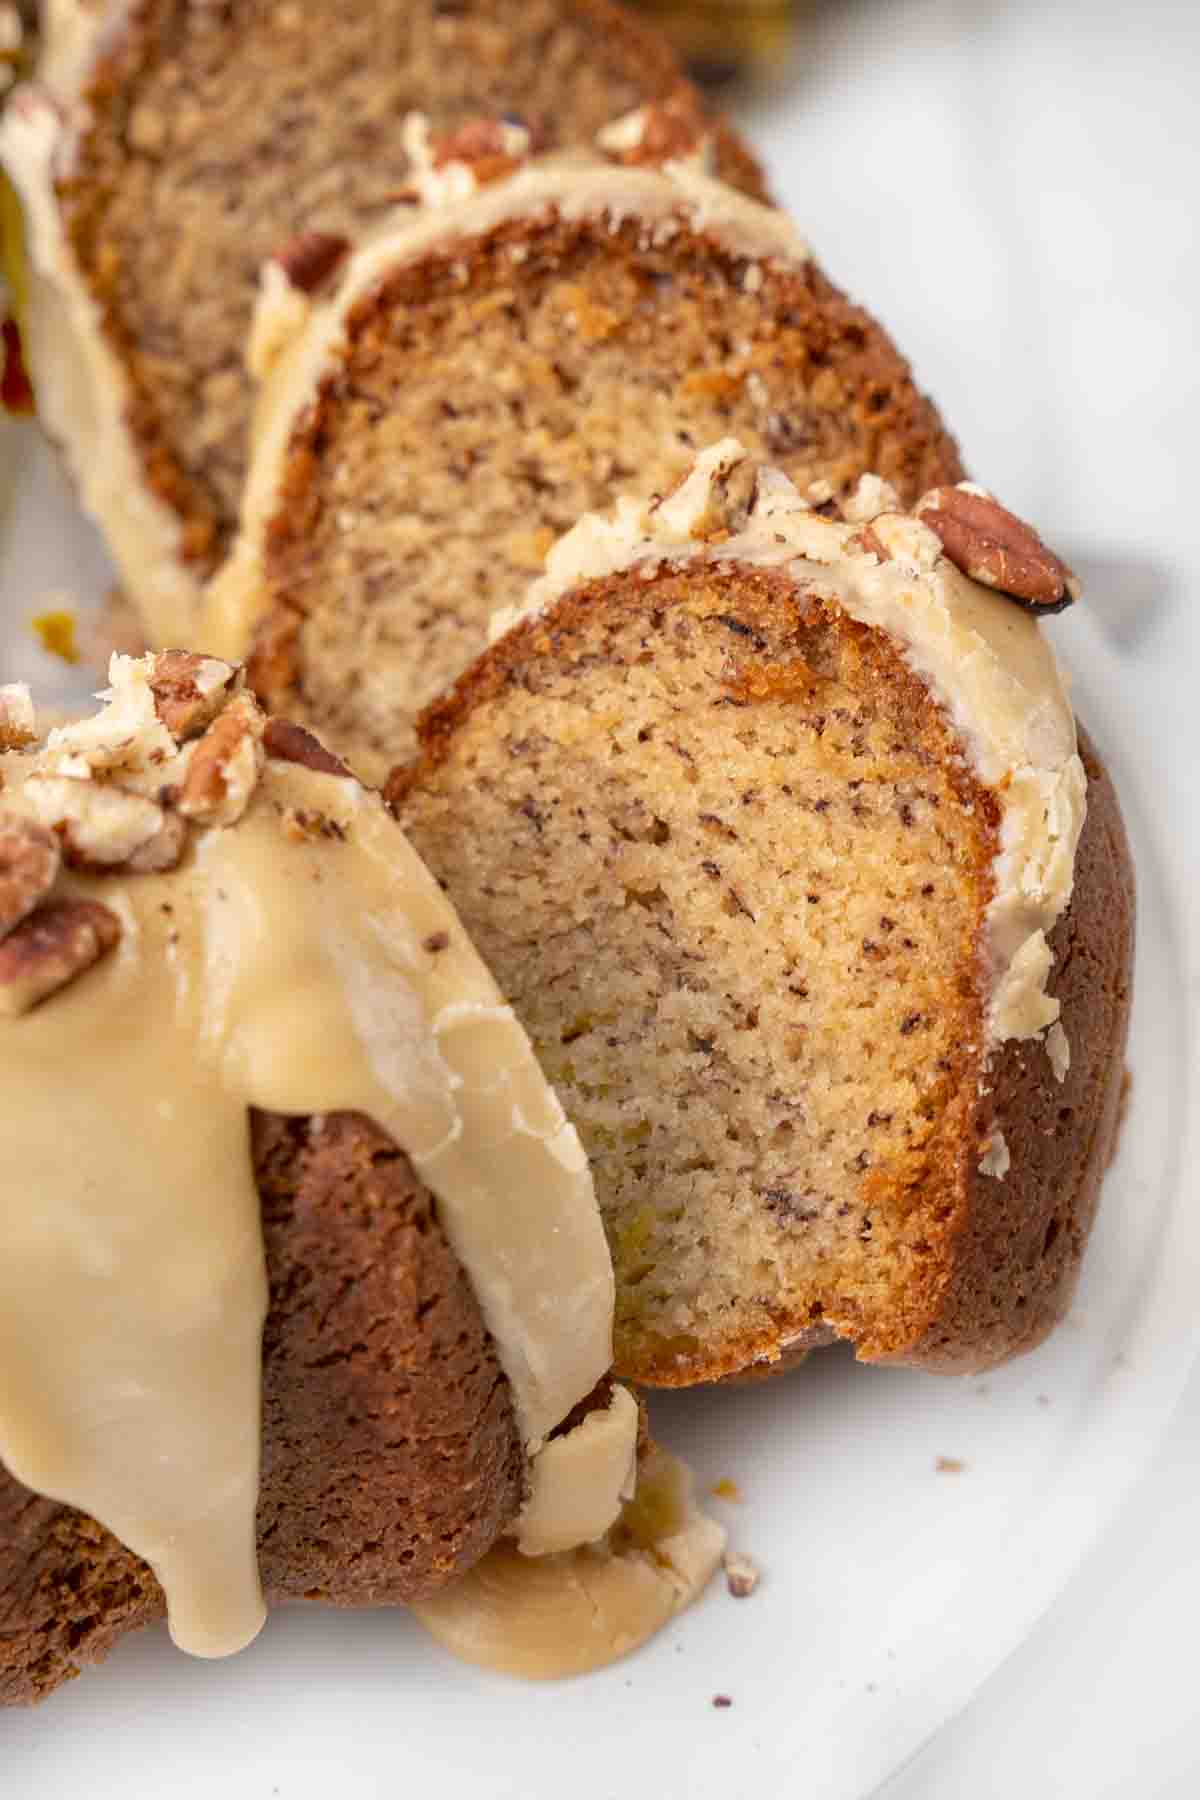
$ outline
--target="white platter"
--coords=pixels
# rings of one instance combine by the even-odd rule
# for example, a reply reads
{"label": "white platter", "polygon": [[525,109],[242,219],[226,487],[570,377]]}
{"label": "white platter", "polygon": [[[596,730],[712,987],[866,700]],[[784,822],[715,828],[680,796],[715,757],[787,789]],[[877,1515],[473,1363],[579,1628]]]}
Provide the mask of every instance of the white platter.
{"label": "white platter", "polygon": [[[454,1665],[400,1615],[279,1614],[250,1652],[226,1666],[189,1663],[148,1633],[36,1713],[0,1715],[0,1795],[18,1800],[315,1799],[436,1793],[438,1800],[864,1800],[919,1750],[1023,1641],[1085,1559],[1150,1461],[1197,1354],[1200,1136],[1200,841],[1195,683],[1200,666],[1200,608],[1194,597],[1194,504],[1180,506],[1181,473],[1194,459],[1195,332],[1178,226],[1195,183],[1193,12],[1171,0],[1147,0],[1156,25],[1130,36],[1125,6],[1089,5],[1089,56],[1079,56],[1079,7],[1020,0],[996,9],[976,0],[866,2],[824,10],[793,96],[756,121],[779,185],[836,275],[872,299],[967,439],[972,465],[1089,577],[1088,603],[1050,627],[1075,675],[1077,704],[1116,774],[1138,862],[1139,930],[1131,1108],[1072,1318],[1037,1355],[977,1382],[864,1370],[831,1352],[775,1386],[673,1399],[655,1409],[656,1431],[712,1481],[735,1478],[745,1501],[715,1508],[765,1572],[759,1592],[737,1603],[720,1590],[632,1661],[579,1683],[527,1689]],[[20,467],[13,499],[0,486],[0,638],[3,678],[32,679],[47,701],[68,697],[61,670],[41,656],[23,623],[55,589],[97,598],[105,565],[32,433],[0,422],[0,466]],[[1019,1785],[1048,1793],[1032,1762]],[[996,1793],[984,1771],[961,1792]],[[963,1461],[962,1473],[938,1473],[939,1456]]]}

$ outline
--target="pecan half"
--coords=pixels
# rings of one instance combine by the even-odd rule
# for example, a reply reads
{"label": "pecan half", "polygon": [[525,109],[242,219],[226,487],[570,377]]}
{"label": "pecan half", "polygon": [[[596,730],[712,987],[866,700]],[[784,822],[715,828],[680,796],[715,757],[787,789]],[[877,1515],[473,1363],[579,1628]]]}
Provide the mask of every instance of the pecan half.
{"label": "pecan half", "polygon": [[300,233],[288,240],[276,251],[274,259],[283,270],[291,286],[305,294],[312,294],[329,279],[350,250],[350,240],[343,235],[312,230]]}
{"label": "pecan half", "polygon": [[49,903],[30,915],[0,945],[0,1013],[12,1017],[25,1013],[81,975],[117,944],[121,928],[117,916],[100,902],[76,899]]}
{"label": "pecan half", "polygon": [[129,864],[132,857],[157,836],[164,824],[163,808],[154,801],[120,786],[77,777],[33,774],[25,781],[24,799],[40,823],[56,833],[69,865],[87,870],[113,870]]}
{"label": "pecan half", "polygon": [[234,699],[195,744],[177,801],[178,810],[186,817],[202,825],[230,826],[241,818],[249,804],[258,781],[263,761],[262,740],[265,720],[256,702],[246,693]]}
{"label": "pecan half", "polygon": [[228,699],[239,672],[235,666],[220,660],[177,650],[161,652],[155,659],[149,680],[158,716],[178,743],[200,734],[211,723]]}
{"label": "pecan half", "polygon": [[272,716],[267,722],[263,742],[267,756],[275,760],[297,764],[315,772],[322,772],[344,777],[352,777],[351,770],[311,733],[295,722]]}
{"label": "pecan half", "polygon": [[50,891],[58,875],[61,859],[58,842],[50,831],[21,816],[0,812],[0,939],[5,936],[24,920]]}
{"label": "pecan half", "polygon": [[1032,612],[1042,614],[1060,612],[1079,597],[1080,586],[1071,569],[1046,546],[1035,530],[984,492],[962,486],[936,488],[919,500],[915,513],[937,536],[948,559],[969,577],[1012,598]]}

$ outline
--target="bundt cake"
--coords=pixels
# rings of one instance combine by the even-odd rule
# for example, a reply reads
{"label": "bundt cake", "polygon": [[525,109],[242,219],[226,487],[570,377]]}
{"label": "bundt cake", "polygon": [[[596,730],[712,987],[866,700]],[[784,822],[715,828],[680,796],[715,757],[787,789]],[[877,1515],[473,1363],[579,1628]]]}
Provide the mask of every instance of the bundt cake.
{"label": "bundt cake", "polygon": [[[796,481],[844,493],[869,469],[882,471],[906,500],[961,473],[955,448],[877,324],[829,285],[787,219],[705,176],[693,154],[657,168],[578,158],[548,159],[389,226],[348,261],[326,297],[298,294],[277,263],[269,273],[255,332],[255,362],[267,374],[241,535],[231,562],[214,584],[201,641],[219,654],[252,655],[252,679],[273,710],[320,724],[361,772],[376,778],[405,751],[417,712],[484,647],[489,613],[520,598],[556,535],[630,485],[667,486],[703,445],[729,430],[776,459]],[[604,136],[614,157],[637,154],[624,126]]]}
{"label": "bundt cake", "polygon": [[387,790],[396,814],[450,897],[528,1031],[592,1161],[617,1275],[616,1369],[637,1381],[674,1385],[724,1377],[834,1337],[851,1341],[862,1359],[977,1371],[1036,1344],[1061,1316],[1072,1292],[1115,1126],[1129,998],[1134,883],[1116,800],[1102,765],[1077,730],[1037,611],[1065,606],[1076,584],[1036,535],[979,488],[942,485],[905,512],[885,482],[865,477],[837,517],[810,506],[784,475],[729,440],[707,451],[674,492],[582,521],[551,553],[545,574],[493,644],[421,719],[419,754],[395,771]]}
{"label": "bundt cake", "polygon": [[[0,1028],[6,1149],[0,1183],[0,1704],[36,1700],[164,1610],[177,1643],[200,1656],[231,1653],[257,1634],[267,1599],[321,1599],[346,1606],[426,1602],[511,1535],[516,1568],[572,1606],[575,1546],[604,1538],[629,1494],[639,1425],[636,1402],[609,1380],[613,1275],[579,1142],[452,909],[384,809],[313,737],[262,714],[231,665],[174,651],[139,661],[115,658],[106,709],[37,743],[27,692],[0,689]],[[684,1524],[679,1556],[667,1548],[660,1613],[634,1624],[634,1642],[694,1592],[720,1552],[715,1526]],[[630,1632],[585,1646],[594,1661],[629,1646]],[[626,1560],[624,1540],[610,1539],[588,1559]]]}
{"label": "bundt cake", "polygon": [[[662,37],[608,0],[332,0],[46,0],[38,83],[17,95],[0,136],[0,157],[24,201],[33,287],[24,329],[42,420],[64,449],[84,505],[106,533],[122,580],[157,643],[181,642],[194,630],[197,587],[221,559],[234,527],[245,465],[250,393],[242,361],[260,265],[297,236],[359,233],[391,205],[411,173],[401,125],[410,109],[423,110],[439,135],[483,115],[517,114],[547,144],[585,142],[607,122],[651,100],[699,116],[704,109]],[[714,155],[724,177],[758,195],[764,190],[755,160],[727,126],[713,121]]]}

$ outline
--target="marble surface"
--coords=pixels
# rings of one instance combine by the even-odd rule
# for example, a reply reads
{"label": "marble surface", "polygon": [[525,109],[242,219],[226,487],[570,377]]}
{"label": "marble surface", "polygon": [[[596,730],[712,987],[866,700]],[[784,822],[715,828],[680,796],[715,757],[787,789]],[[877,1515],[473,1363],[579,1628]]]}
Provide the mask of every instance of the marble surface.
{"label": "marble surface", "polygon": [[[835,277],[881,312],[959,433],[972,472],[1037,521],[1089,577],[1089,601],[1128,659],[1130,678],[1144,687],[1146,736],[1169,742],[1177,777],[1159,797],[1160,817],[1193,839],[1200,834],[1199,760],[1186,684],[1169,683],[1172,661],[1189,653],[1185,613],[1198,605],[1195,436],[1200,398],[1200,238],[1194,221],[1200,185],[1200,9],[1188,0],[1013,0],[879,0],[816,10],[793,81],[747,120],[764,146],[780,189]],[[1115,1528],[1022,1650],[983,1688],[966,1712],[880,1793],[893,1800],[984,1800],[1019,1792],[1043,1800],[1106,1800],[1135,1793],[1159,1800],[1193,1800],[1200,1787],[1200,1720],[1193,1645],[1200,1590],[1195,1524],[1200,1472],[1200,1377],[1193,1379],[1165,1445]],[[1194,977],[1179,999],[1195,1030],[1200,988]]]}

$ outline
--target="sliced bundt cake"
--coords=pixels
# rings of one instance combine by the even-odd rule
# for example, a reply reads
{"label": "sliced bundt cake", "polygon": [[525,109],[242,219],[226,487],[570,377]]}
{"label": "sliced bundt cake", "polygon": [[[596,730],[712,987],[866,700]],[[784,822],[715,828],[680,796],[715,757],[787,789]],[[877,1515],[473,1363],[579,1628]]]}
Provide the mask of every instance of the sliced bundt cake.
{"label": "sliced bundt cake", "polygon": [[[137,1625],[166,1613],[176,1642],[200,1656],[229,1654],[257,1633],[267,1599],[304,1597],[353,1606],[425,1601],[511,1534],[544,1602],[574,1548],[605,1537],[630,1489],[639,1422],[634,1400],[609,1381],[613,1276],[583,1154],[520,1029],[442,894],[382,805],[304,731],[263,717],[229,664],[170,652],[138,662],[117,658],[106,710],[36,744],[27,693],[1,689],[0,1024],[5,1153],[0,1184],[0,1705],[39,1699]],[[700,1580],[695,1564],[657,1613],[589,1646],[602,1660],[641,1640]],[[703,1567],[712,1572],[713,1531],[702,1529]]]}
{"label": "sliced bundt cake", "polygon": [[[489,613],[520,598],[556,535],[633,483],[669,486],[703,444],[733,429],[800,481],[847,493],[867,469],[882,469],[907,500],[961,472],[954,446],[879,327],[828,283],[787,219],[705,176],[693,155],[656,169],[594,159],[547,160],[390,226],[350,259],[328,295],[309,300],[272,270],[257,323],[256,358],[267,374],[241,538],[214,590],[204,630],[206,648],[253,656],[252,677],[272,708],[327,729],[362,773],[379,774],[406,749],[417,712],[483,648]],[[615,156],[637,154],[621,131],[608,137]]]}
{"label": "sliced bundt cake", "polygon": [[1071,598],[1071,576],[1032,533],[977,488],[939,488],[906,514],[883,483],[867,478],[838,518],[815,512],[779,472],[724,442],[667,498],[583,521],[554,551],[526,609],[420,723],[421,753],[390,780],[390,801],[482,948],[532,1038],[589,1152],[617,1272],[617,1368],[643,1382],[680,1384],[724,1376],[832,1335],[853,1342],[862,1358],[976,1370],[1036,1344],[1062,1314],[1071,1293],[1113,1135],[1129,995],[1133,879],[1112,785],[1076,730],[1047,639],[1027,605],[1052,609]]}
{"label": "sliced bundt cake", "polygon": [[[263,1345],[263,1446],[258,1518],[259,1563],[267,1602],[307,1599],[357,1606],[395,1604],[424,1597],[485,1553],[521,1510],[524,1459],[506,1381],[471,1288],[438,1220],[432,1195],[391,1139],[360,1116],[342,1113],[316,1120],[256,1114],[252,1138],[271,1294]],[[30,1491],[0,1464],[0,1705],[35,1702],[109,1652],[128,1631],[166,1616],[163,1589],[145,1561],[85,1513]]]}
{"label": "sliced bundt cake", "polygon": [[[198,585],[222,557],[234,527],[245,465],[250,394],[242,358],[262,261],[298,234],[357,234],[390,206],[411,172],[401,126],[410,109],[421,109],[439,134],[481,115],[518,114],[546,144],[586,143],[605,123],[651,100],[700,114],[702,105],[662,38],[609,0],[336,0],[229,0],[49,0],[39,68],[41,91],[24,89],[0,134],[0,155],[25,203],[32,277],[27,348],[44,424],[65,450],[82,499],[108,536],[126,592],[141,603],[156,643],[190,640]],[[760,170],[738,139],[718,121],[713,125],[715,159],[728,180],[761,194]]]}

